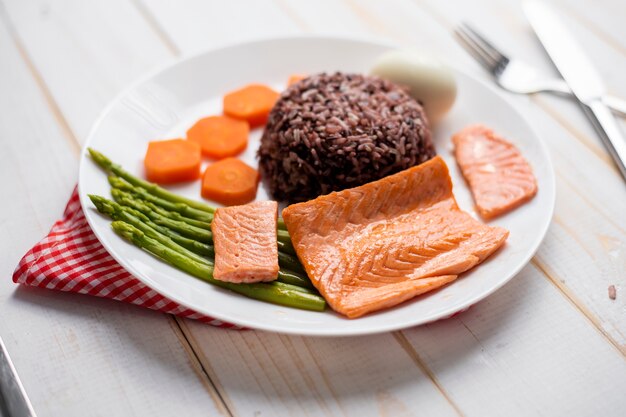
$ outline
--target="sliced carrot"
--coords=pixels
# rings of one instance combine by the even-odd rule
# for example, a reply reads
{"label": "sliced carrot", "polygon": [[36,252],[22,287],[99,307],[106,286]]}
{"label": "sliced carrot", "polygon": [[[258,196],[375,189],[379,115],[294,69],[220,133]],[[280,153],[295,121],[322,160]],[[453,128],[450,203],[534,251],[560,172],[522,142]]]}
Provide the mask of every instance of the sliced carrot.
{"label": "sliced carrot", "polygon": [[248,122],[243,120],[239,120],[226,116],[212,116],[201,119],[187,131],[187,139],[197,143],[201,146],[202,154],[210,158],[219,159],[234,156],[242,152],[246,149],[248,143],[249,127]]}
{"label": "sliced carrot", "polygon": [[200,144],[182,139],[171,139],[173,140],[155,141],[149,142],[144,161],[144,165],[147,179],[153,182],[165,184],[196,180],[200,177],[201,155]]}
{"label": "sliced carrot", "polygon": [[226,205],[238,205],[245,204],[254,200],[256,196],[257,188],[260,178],[258,172],[254,169],[238,159],[234,158],[225,158],[207,167],[203,176],[201,193],[204,198]]}
{"label": "sliced carrot", "polygon": [[294,74],[289,77],[287,84],[288,87],[303,79],[308,77],[308,75],[298,74]]}
{"label": "sliced carrot", "polygon": [[224,114],[234,118],[248,121],[251,128],[265,124],[271,110],[280,94],[265,85],[256,84],[252,84],[240,89],[226,94],[223,99],[223,106]]}

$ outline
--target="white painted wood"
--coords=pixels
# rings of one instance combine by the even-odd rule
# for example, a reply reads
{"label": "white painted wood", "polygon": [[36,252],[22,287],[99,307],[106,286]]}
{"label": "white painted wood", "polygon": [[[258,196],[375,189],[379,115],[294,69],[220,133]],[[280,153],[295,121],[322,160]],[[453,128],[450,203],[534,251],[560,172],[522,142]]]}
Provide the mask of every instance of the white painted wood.
{"label": "white painted wood", "polygon": [[5,6],[18,34],[34,64],[40,71],[44,80],[65,116],[73,132],[81,142],[85,139],[92,124],[108,102],[126,86],[147,71],[166,63],[174,58],[172,54],[132,3],[127,1],[87,2],[79,0],[66,0],[60,1],[38,0],[31,1],[5,0]]}
{"label": "white painted wood", "polygon": [[[236,333],[184,320],[183,328],[229,409],[238,415],[447,415],[457,413],[465,415],[620,415],[624,407],[625,298],[620,296],[624,289],[626,226],[623,214],[624,188],[589,126],[573,104],[554,98],[511,97],[522,112],[537,126],[553,151],[559,186],[556,217],[547,239],[531,265],[514,282],[458,318],[395,334],[353,339],[298,338],[252,332]],[[474,18],[486,32],[497,33],[500,42],[547,71],[552,71],[538,43],[533,43],[516,3],[478,2],[390,1],[246,2],[247,14],[239,2],[189,2],[147,1],[138,9],[119,1],[96,6],[77,1],[40,2],[10,2],[7,7],[21,39],[73,131],[83,138],[93,118],[109,96],[144,69],[171,58],[173,49],[188,53],[234,41],[307,32],[381,37],[432,51],[484,77],[482,70],[461,50],[450,35],[450,25],[462,17]],[[175,406],[210,412],[218,410],[192,373],[158,315],[115,303],[41,291],[11,298],[0,309],[13,308],[11,324],[0,323],[0,335],[10,334],[14,346],[32,345],[30,352],[47,352],[52,344],[57,365],[31,366],[33,355],[18,355],[18,371],[36,383],[35,375],[58,372],[64,390],[53,391],[58,397],[75,386],[91,400],[94,393],[85,387],[87,379],[105,375],[148,386],[133,396],[112,394],[96,401],[124,404],[128,401],[152,401],[151,414],[172,414]],[[39,182],[46,164],[38,172],[10,191],[33,190],[26,195],[42,206],[18,199],[15,210],[34,214],[13,225],[0,224],[5,235],[15,236],[24,229],[35,235],[42,233],[57,215],[49,206],[61,207],[74,180],[71,171],[65,174],[52,191]],[[615,64],[605,75],[610,88],[619,92],[626,64],[600,35],[585,41],[601,59]],[[74,345],[66,327],[81,334],[98,330],[95,344],[89,336],[77,339],[80,352],[99,366],[73,369],[67,363]],[[60,414],[58,403],[48,390],[36,386],[31,394],[49,415]],[[53,142],[49,151],[36,154],[41,161],[55,160],[64,170],[72,163],[65,149]],[[41,132],[58,129],[42,105],[31,123],[44,123]],[[62,415],[87,415],[95,409],[71,396],[73,408]],[[15,119],[0,115],[0,130],[24,135]],[[21,148],[11,152],[9,173],[25,166],[19,159]],[[151,381],[115,363],[122,363],[133,369],[138,360]],[[617,282],[618,300],[608,301],[606,286]],[[13,316],[31,324],[38,332],[25,334]],[[172,393],[164,393],[163,375],[173,379]],[[1,240],[16,261],[23,252]],[[172,398],[185,384],[192,386],[188,396]],[[36,236],[15,238],[26,249]],[[33,297],[26,314],[22,297]],[[84,51],[102,43],[101,51]],[[51,317],[41,318],[44,308]],[[136,65],[124,66],[125,58]]]}
{"label": "white painted wood", "polygon": [[428,377],[412,360],[390,333],[368,337],[334,338],[293,337],[261,332],[227,332],[209,328],[188,320],[187,324],[195,338],[195,344],[203,353],[202,360],[230,409],[235,415],[260,415],[283,416],[323,415],[328,416],[377,415],[400,416],[452,416],[458,413]]}
{"label": "white painted wood", "polygon": [[626,14],[626,3],[612,0],[604,0],[597,2],[589,0],[584,1],[576,0],[556,0],[555,2],[564,13],[566,13],[593,32],[607,44],[611,46],[618,52],[626,55],[626,46],[623,41],[626,34],[626,28],[623,23],[623,18]]}
{"label": "white painted wood", "polygon": [[329,0],[321,0],[313,2],[278,1],[276,2],[303,32],[309,33],[330,34],[352,37],[366,37],[379,36],[391,40],[393,39],[389,36],[380,36],[380,34],[372,30],[371,26],[359,16],[359,9],[354,7],[354,4],[341,1]]}
{"label": "white painted wood", "polygon": [[626,391],[626,362],[621,354],[590,326],[575,307],[564,299],[556,288],[547,286],[532,264],[503,289],[456,318],[408,330],[403,332],[451,398],[461,409],[466,416],[520,416],[543,415],[555,417],[603,415],[617,417],[623,415],[625,400],[619,393]]}
{"label": "white painted wood", "polygon": [[8,33],[4,23],[0,20],[0,59],[3,69],[0,83],[0,175],[3,179],[1,189],[5,198],[0,208],[0,332],[23,383],[39,416],[120,416],[141,415],[164,416],[177,415],[221,415],[224,411],[221,402],[214,397],[205,377],[184,349],[185,343],[171,318],[118,302],[29,288],[19,288],[10,280],[13,269],[26,250],[43,237],[62,212],[76,179],[77,163],[76,147],[60,126]]}
{"label": "white painted wood", "polygon": [[[297,26],[281,8],[277,3],[271,0],[259,0],[239,2],[215,0],[188,0],[181,2],[177,2],[166,0],[136,0],[151,14],[168,38],[185,54],[190,54],[208,49],[253,39],[293,35],[299,31]],[[185,26],[188,30],[178,30]]]}

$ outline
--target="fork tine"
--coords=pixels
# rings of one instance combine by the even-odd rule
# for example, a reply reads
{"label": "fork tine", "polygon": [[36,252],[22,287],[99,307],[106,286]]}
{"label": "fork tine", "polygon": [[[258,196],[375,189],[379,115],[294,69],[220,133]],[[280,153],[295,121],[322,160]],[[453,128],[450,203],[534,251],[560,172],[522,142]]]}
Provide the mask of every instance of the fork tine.
{"label": "fork tine", "polygon": [[471,37],[461,28],[457,27],[455,30],[455,34],[461,39],[461,43],[470,54],[483,66],[491,73],[497,66],[497,61],[491,56],[485,52],[475,40]]}
{"label": "fork tine", "polygon": [[508,59],[504,54],[500,52],[497,48],[482,35],[469,24],[466,22],[462,22],[461,25],[467,31],[476,39],[478,40],[489,53],[492,56],[498,61],[500,61],[504,59]]}
{"label": "fork tine", "polygon": [[475,37],[473,33],[468,30],[465,26],[461,25],[458,28],[459,32],[463,34],[464,38],[472,48],[474,48],[476,53],[483,57],[483,59],[489,64],[488,71],[494,71],[498,64],[498,57],[490,52],[490,51],[479,39]]}

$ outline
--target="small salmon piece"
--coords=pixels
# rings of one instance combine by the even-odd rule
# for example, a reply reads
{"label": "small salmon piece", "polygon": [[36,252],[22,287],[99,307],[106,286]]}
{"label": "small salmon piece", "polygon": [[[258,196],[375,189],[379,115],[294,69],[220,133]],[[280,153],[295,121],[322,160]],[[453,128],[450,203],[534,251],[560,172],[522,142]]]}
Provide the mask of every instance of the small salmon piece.
{"label": "small salmon piece", "polygon": [[533,198],[537,192],[537,183],[529,164],[516,147],[483,125],[473,125],[465,128],[453,136],[452,140],[455,146],[455,157],[470,187],[478,211],[483,218],[490,219],[507,212],[517,207]]}
{"label": "small salmon piece", "polygon": [[421,165],[361,186],[322,196],[310,201],[288,206],[282,213],[297,254],[312,282],[334,310],[351,318],[393,306],[421,294],[438,288],[456,279],[459,274],[477,265],[503,245],[508,235],[508,230],[485,225],[459,209],[452,192],[452,185],[447,166],[439,156]]}
{"label": "small salmon piece", "polygon": [[277,220],[278,206],[275,201],[261,201],[243,205],[218,208],[215,213],[211,226],[213,237],[215,253],[215,265],[213,275],[218,280],[236,283],[247,283],[272,281],[276,279],[279,271],[277,241]]}

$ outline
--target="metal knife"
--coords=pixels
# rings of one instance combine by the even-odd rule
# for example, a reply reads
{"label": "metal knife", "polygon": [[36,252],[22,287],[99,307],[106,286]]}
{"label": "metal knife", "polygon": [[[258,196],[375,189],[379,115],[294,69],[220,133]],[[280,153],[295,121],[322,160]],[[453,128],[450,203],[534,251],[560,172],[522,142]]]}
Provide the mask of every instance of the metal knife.
{"label": "metal knife", "polygon": [[605,93],[605,87],[599,75],[588,58],[575,42],[575,38],[568,31],[552,8],[539,1],[530,1],[523,3],[524,10],[529,21],[548,54],[576,97],[582,105],[583,110],[593,125],[612,157],[626,181],[626,140],[622,134],[616,120],[608,108],[602,101],[602,97]]}
{"label": "metal knife", "polygon": [[7,414],[7,417],[36,417],[35,413],[12,363],[2,339],[0,339],[0,415]]}

